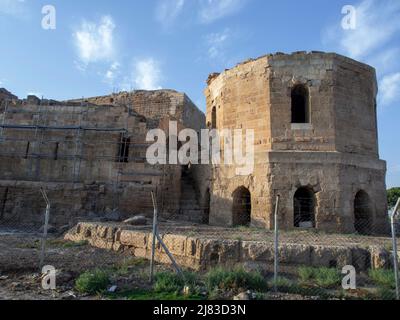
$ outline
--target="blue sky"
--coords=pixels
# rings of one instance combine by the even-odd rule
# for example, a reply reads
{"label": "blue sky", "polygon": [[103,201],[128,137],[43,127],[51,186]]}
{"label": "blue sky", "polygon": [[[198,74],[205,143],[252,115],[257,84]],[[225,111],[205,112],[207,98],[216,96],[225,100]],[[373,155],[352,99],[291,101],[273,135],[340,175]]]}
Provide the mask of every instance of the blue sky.
{"label": "blue sky", "polygon": [[[118,90],[170,88],[185,92],[203,111],[205,104],[203,91],[208,74],[228,68],[245,59],[279,51],[288,52],[303,50],[334,51],[373,65],[377,70],[380,89],[379,100],[379,129],[381,158],[388,161],[388,187],[400,186],[400,150],[399,146],[400,124],[400,0],[328,0],[279,1],[261,0],[99,0],[0,0],[0,87],[5,87],[22,98],[30,93],[57,99],[63,99],[106,94]],[[341,23],[343,18],[342,9],[344,5],[353,5],[356,9],[356,30],[342,30]],[[56,10],[56,30],[46,30],[42,28],[42,7],[51,4]]]}

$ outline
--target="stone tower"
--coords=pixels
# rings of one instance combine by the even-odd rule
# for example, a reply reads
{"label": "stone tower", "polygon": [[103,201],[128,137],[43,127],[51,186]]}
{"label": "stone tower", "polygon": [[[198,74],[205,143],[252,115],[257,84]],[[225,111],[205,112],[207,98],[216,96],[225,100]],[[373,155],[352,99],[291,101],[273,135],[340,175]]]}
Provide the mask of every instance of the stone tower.
{"label": "stone tower", "polygon": [[217,129],[253,129],[255,136],[254,148],[255,152],[254,170],[250,175],[240,176],[236,174],[235,165],[223,165],[213,166],[211,181],[210,223],[216,225],[249,225],[273,228],[273,215],[276,196],[280,195],[279,219],[281,227],[286,229],[301,228],[313,228],[329,232],[370,234],[386,232],[387,222],[386,188],[385,183],[386,163],[379,159],[376,104],[377,86],[375,68],[334,53],[310,52],[297,52],[289,55],[278,53],[247,61],[221,73],[210,75],[205,93],[207,101],[207,124]]}

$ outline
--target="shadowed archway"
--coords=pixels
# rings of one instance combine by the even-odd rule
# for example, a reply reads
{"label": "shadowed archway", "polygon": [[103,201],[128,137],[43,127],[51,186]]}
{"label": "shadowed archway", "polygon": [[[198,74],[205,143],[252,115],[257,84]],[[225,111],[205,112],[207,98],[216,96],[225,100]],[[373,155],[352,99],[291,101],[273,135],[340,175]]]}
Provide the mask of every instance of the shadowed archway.
{"label": "shadowed archway", "polygon": [[233,206],[232,210],[233,222],[233,226],[250,226],[251,220],[251,196],[250,192],[247,188],[243,187],[238,187],[233,194]]}
{"label": "shadowed archway", "polygon": [[297,228],[315,228],[315,207],[316,201],[314,192],[310,188],[304,187],[300,187],[296,192],[293,199],[294,203],[294,226]]}
{"label": "shadowed archway", "polygon": [[362,190],[356,194],[354,202],[354,225],[356,232],[362,235],[370,235],[372,232],[372,214],[370,198],[368,194]]}

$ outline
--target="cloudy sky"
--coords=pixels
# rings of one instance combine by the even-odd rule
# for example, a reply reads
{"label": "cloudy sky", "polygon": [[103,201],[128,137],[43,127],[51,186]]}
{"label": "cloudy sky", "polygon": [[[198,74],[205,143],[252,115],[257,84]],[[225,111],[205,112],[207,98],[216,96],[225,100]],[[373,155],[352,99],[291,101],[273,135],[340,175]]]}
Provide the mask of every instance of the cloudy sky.
{"label": "cloudy sky", "polygon": [[[256,0],[73,0],[0,0],[0,87],[5,87],[22,98],[30,93],[42,96],[61,99],[100,95],[119,90],[172,88],[187,93],[203,111],[205,106],[203,91],[209,73],[226,69],[245,59],[279,51],[288,52],[303,50],[334,51],[373,65],[377,70],[380,89],[379,100],[380,153],[382,158],[388,161],[388,186],[400,186],[400,0],[368,0],[360,1],[344,0],[305,0],[301,1],[285,0],[276,1]],[[344,30],[341,26],[343,5],[354,5],[357,17],[355,30]],[[53,5],[56,11],[56,29],[42,29],[42,19],[48,11],[41,12],[45,5]]]}

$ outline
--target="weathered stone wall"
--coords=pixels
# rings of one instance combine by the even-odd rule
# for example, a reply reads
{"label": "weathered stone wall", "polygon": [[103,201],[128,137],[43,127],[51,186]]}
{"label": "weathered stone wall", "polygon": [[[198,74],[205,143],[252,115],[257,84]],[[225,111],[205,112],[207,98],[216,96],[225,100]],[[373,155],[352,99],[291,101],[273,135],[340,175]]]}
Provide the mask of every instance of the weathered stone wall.
{"label": "weathered stone wall", "polygon": [[[238,264],[256,264],[263,269],[274,264],[274,250],[273,243],[265,241],[249,241],[220,239],[217,234],[214,238],[191,237],[180,234],[165,234],[160,236],[178,263],[182,266],[196,270],[205,270],[217,266],[234,266]],[[331,267],[333,263],[339,268],[352,264],[358,272],[368,270],[372,268],[386,268],[390,266],[390,252],[381,246],[339,245],[327,245],[287,243],[279,247],[280,263],[285,266],[297,266],[304,265],[318,267]],[[88,241],[92,246],[120,252],[127,252],[136,257],[150,259],[151,255],[152,239],[151,231],[137,229],[106,224],[80,223],[66,234],[65,239],[72,241]],[[170,260],[159,243],[157,244],[155,258],[158,262],[170,264]]]}
{"label": "weathered stone wall", "polygon": [[[177,165],[150,165],[145,157],[149,143],[145,141],[148,130],[168,121],[168,116],[174,112],[172,119],[178,121],[180,127],[185,127],[183,121],[197,129],[205,125],[204,116],[185,95],[174,91],[163,90],[151,92],[143,91],[88,99],[63,102],[49,100],[43,101],[35,97],[29,97],[25,100],[9,99],[6,111],[6,104],[2,103],[0,108],[0,123],[6,125],[1,128],[0,143],[0,197],[1,223],[27,224],[42,223],[43,205],[39,189],[41,185],[49,191],[49,198],[52,203],[52,224],[64,224],[74,217],[101,216],[117,208],[121,219],[136,214],[152,215],[153,209],[151,198],[151,191],[157,191],[160,212],[166,217],[174,216],[179,211],[181,188],[181,167]],[[130,139],[129,146],[128,159],[119,159],[122,137]]]}
{"label": "weathered stone wall", "polygon": [[[205,93],[207,100],[207,124],[212,125],[214,107],[216,111],[216,129],[253,129],[255,134],[255,163],[253,173],[247,176],[238,176],[236,170],[238,166],[218,165],[213,167],[211,175],[212,186],[210,222],[216,225],[232,225],[233,193],[240,187],[245,187],[251,192],[251,225],[272,228],[275,197],[281,195],[280,218],[282,227],[289,229],[294,228],[294,194],[299,188],[306,187],[315,194],[315,224],[317,229],[332,232],[354,232],[354,198],[358,191],[363,190],[368,194],[370,202],[371,229],[381,234],[387,231],[385,174],[387,164],[379,159],[378,152],[376,114],[376,76],[373,68],[337,54],[316,52],[310,53],[299,52],[290,55],[278,54],[265,56],[255,60],[250,60],[220,74],[211,74]],[[291,118],[291,91],[297,84],[307,87],[310,112],[310,123],[294,124]],[[223,158],[224,147],[222,143],[221,152]]]}
{"label": "weathered stone wall", "polygon": [[[199,130],[205,127],[205,116],[193,103],[186,94],[171,90],[163,90],[149,91],[138,90],[130,92],[124,92],[111,95],[89,98],[83,100],[97,105],[111,105],[116,106],[120,105],[127,106],[132,110],[140,115],[144,116],[147,120],[149,128],[158,128],[160,121],[166,118],[176,119],[182,123],[185,127]],[[82,100],[70,100],[73,102],[81,102]]]}

